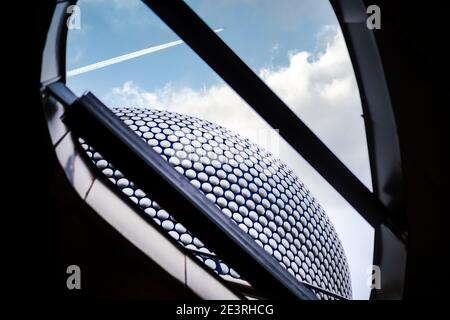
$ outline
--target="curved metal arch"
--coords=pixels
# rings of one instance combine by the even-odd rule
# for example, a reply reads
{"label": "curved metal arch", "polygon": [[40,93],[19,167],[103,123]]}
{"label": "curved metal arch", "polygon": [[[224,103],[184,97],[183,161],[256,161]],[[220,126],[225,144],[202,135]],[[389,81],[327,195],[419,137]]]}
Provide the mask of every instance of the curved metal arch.
{"label": "curved metal arch", "polygon": [[[340,24],[347,46],[354,69],[362,102],[371,170],[374,195],[390,210],[391,217],[402,231],[402,238],[406,240],[403,192],[403,178],[400,145],[394,111],[386,81],[382,63],[373,31],[367,28],[366,22],[367,18],[366,5],[363,0],[330,0]],[[372,290],[371,299],[397,299],[402,297],[404,284],[406,261],[406,249],[404,243],[395,236],[384,225],[375,227],[374,264],[380,266],[382,273],[380,290]]]}

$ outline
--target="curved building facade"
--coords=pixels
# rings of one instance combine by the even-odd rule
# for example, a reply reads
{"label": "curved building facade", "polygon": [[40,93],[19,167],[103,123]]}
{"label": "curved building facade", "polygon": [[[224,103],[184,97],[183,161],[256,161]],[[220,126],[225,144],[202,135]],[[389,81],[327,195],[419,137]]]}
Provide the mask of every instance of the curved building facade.
{"label": "curved building facade", "polygon": [[[222,212],[278,262],[298,281],[309,284],[320,299],[331,298],[326,291],[348,299],[352,297],[349,269],[342,245],[332,224],[324,211],[305,186],[291,170],[272,154],[245,138],[216,124],[190,116],[164,111],[140,108],[112,108],[114,113],[151,147],[173,166],[178,172],[186,177],[195,187],[220,208]],[[81,144],[89,158],[93,161],[98,169],[118,188],[135,203],[137,208],[152,218],[161,228],[204,263],[222,277],[239,279],[240,275],[229,265],[208,248],[205,244],[175,219],[97,152],[85,140],[79,139]],[[315,287],[323,290],[314,290]]]}

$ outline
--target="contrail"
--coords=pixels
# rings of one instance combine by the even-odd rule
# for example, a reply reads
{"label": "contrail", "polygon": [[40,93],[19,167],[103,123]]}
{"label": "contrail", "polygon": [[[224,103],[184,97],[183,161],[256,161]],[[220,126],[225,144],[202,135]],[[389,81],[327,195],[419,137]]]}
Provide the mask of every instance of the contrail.
{"label": "contrail", "polygon": [[[168,43],[144,49],[109,59],[79,68],[71,70],[67,72],[67,77],[71,77],[77,75],[88,72],[121,62],[138,57],[151,53],[158,51],[184,43],[185,42],[181,40],[176,40],[178,41],[173,41]],[[218,33],[224,30],[223,28],[219,28],[214,30],[214,32]]]}

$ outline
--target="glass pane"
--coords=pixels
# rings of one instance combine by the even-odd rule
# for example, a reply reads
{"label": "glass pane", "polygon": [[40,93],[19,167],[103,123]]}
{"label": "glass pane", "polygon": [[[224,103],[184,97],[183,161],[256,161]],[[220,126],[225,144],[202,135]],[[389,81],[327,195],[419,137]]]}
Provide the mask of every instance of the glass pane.
{"label": "glass pane", "polygon": [[212,28],[225,28],[220,36],[241,58],[290,108],[295,114],[307,124],[310,128],[368,188],[372,189],[370,169],[361,103],[355,76],[344,39],[334,12],[328,0],[283,0],[279,1],[263,0],[248,1],[230,0],[209,1],[205,0],[186,0],[190,7]]}
{"label": "glass pane", "polygon": [[[239,134],[234,138],[243,141],[247,138],[270,152],[274,159],[279,158],[307,187],[331,220],[345,250],[352,280],[353,299],[368,299],[369,293],[366,284],[366,270],[372,264],[373,244],[373,230],[334,189],[251,108],[187,46],[179,41],[176,35],[140,1],[79,1],[81,16],[81,29],[71,29],[68,36],[67,53],[68,86],[77,94],[90,90],[108,106],[114,108],[115,112],[152,146],[157,133],[164,133],[160,123],[143,118],[160,118],[162,122],[173,121],[178,125],[186,120],[191,124],[206,120]],[[248,64],[253,58],[255,71],[262,66],[267,74],[262,73],[263,78],[274,75],[274,79],[281,79],[283,70],[288,70],[290,58],[295,56],[294,47],[284,48],[285,42],[278,41],[278,46],[271,45],[273,58],[269,61],[263,56],[251,55],[245,59]],[[309,63],[320,62],[322,74],[310,69],[308,77],[318,81],[328,75],[327,65],[335,63],[327,60],[323,50],[329,47],[323,39],[318,42],[314,32],[296,34],[295,27],[290,34],[291,43],[296,39],[306,45],[297,50],[322,49],[322,53],[308,58],[303,67],[308,68]],[[104,164],[85,143],[85,147],[95,160],[123,191],[139,203],[138,190],[128,190],[131,182],[116,175],[112,164]],[[248,40],[243,29],[241,38],[231,25],[224,20],[213,27],[218,29],[224,27],[218,34],[228,42],[233,39],[245,47]],[[223,19],[228,19],[226,13],[235,10],[237,18],[245,13],[252,14],[249,5],[254,2],[217,2],[213,4],[223,8]],[[329,104],[319,108],[319,114],[311,117],[339,127],[337,112],[332,113],[332,120],[327,116],[328,108],[339,108],[343,105],[333,106]],[[146,212],[156,219],[175,228],[176,223],[166,217],[168,213],[161,211],[160,217],[148,207]],[[266,29],[255,33],[260,39],[260,45],[264,47]],[[331,31],[330,35],[324,31],[323,38],[336,39],[336,34]],[[156,122],[160,132],[151,132],[152,122]],[[348,70],[338,70],[336,77],[341,74],[347,75]],[[162,142],[152,147],[166,150]],[[298,210],[303,216],[307,211],[299,206]],[[206,7],[205,3],[197,2],[200,9]],[[336,90],[331,80],[329,90]],[[328,88],[314,87],[319,92]],[[297,83],[296,72],[291,81]],[[277,53],[282,48],[287,55]],[[237,3],[246,9],[238,10]],[[174,116],[174,112],[186,116]],[[300,16],[307,21],[312,18]],[[250,45],[246,54],[251,54]],[[142,56],[142,49],[148,49]],[[150,203],[144,199],[144,206]],[[202,120],[192,120],[192,116]],[[351,152],[361,153],[359,149]],[[339,101],[334,95],[332,100]],[[141,126],[138,121],[146,122]],[[343,142],[343,146],[352,147]],[[301,239],[298,233],[295,238]],[[359,132],[363,138],[365,133]],[[306,237],[312,236],[307,232]]]}

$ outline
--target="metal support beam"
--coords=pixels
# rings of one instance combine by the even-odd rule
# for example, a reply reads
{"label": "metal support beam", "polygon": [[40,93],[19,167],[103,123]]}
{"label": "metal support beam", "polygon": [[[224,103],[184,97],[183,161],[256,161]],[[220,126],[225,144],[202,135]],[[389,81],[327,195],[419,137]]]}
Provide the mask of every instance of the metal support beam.
{"label": "metal support beam", "polygon": [[401,232],[392,222],[390,218],[390,212],[296,115],[283,102],[207,25],[183,0],[142,0],[184,41],[257,112],[273,127],[280,130],[280,135],[338,191],[360,214],[364,219],[375,228],[384,223],[397,237],[401,238]]}

